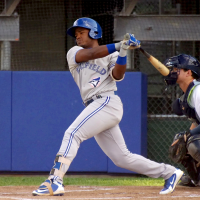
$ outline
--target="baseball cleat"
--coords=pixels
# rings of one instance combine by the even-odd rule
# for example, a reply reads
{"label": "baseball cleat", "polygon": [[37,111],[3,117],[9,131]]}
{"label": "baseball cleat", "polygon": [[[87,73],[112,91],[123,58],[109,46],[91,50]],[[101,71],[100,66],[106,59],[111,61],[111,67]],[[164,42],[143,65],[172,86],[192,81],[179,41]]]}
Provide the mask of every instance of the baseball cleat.
{"label": "baseball cleat", "polygon": [[165,184],[164,187],[160,192],[160,194],[168,194],[173,192],[178,182],[181,178],[184,172],[179,169],[176,169],[173,174],[169,179],[165,180]]}
{"label": "baseball cleat", "polygon": [[56,181],[52,181],[52,178],[51,180],[47,179],[44,183],[42,183],[38,189],[33,191],[32,194],[34,196],[60,196],[64,195],[64,188],[63,184],[60,183]]}

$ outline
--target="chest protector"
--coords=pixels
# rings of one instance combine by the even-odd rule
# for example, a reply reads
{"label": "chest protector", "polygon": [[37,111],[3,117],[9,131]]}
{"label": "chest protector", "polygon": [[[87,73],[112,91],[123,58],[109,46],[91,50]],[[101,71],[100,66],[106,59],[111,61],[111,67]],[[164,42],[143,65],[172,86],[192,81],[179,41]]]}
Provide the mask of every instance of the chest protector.
{"label": "chest protector", "polygon": [[198,81],[195,81],[191,82],[186,91],[180,98],[174,101],[173,106],[173,112],[178,115],[184,115],[189,119],[198,124],[200,124],[200,119],[194,108],[193,108],[189,105],[188,100],[193,90],[196,86],[200,84],[200,82]]}

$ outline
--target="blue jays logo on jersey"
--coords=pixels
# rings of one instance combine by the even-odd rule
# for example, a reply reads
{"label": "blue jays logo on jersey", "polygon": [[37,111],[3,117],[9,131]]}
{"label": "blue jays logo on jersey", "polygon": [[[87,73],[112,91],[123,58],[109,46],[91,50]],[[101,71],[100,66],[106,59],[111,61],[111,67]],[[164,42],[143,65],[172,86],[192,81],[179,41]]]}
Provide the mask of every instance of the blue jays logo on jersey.
{"label": "blue jays logo on jersey", "polygon": [[98,78],[93,78],[90,82],[89,80],[90,85],[94,88],[94,87],[98,87],[100,84],[100,77],[96,77]]}

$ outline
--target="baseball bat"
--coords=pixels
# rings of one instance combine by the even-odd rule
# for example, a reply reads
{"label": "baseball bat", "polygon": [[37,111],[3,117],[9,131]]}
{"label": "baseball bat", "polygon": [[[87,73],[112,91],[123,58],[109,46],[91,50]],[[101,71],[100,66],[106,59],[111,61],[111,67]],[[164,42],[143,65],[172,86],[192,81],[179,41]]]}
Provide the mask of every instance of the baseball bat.
{"label": "baseball bat", "polygon": [[164,76],[165,76],[169,75],[169,71],[170,72],[168,68],[157,59],[148,53],[143,49],[140,47],[140,50],[145,56],[154,67]]}
{"label": "baseball bat", "polygon": [[[141,47],[139,48],[140,50],[145,56],[154,67],[164,76],[170,75],[169,74],[170,72],[168,68],[157,59],[151,55],[143,49]],[[128,33],[124,35],[124,40],[129,40],[130,38],[129,34]],[[128,49],[135,49],[135,47],[131,47]]]}

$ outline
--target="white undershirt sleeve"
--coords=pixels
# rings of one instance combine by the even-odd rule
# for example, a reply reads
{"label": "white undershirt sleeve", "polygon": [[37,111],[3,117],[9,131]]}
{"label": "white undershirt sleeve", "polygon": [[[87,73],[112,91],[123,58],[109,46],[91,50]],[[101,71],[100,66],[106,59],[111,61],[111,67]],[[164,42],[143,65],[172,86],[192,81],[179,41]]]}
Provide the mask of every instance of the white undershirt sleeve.
{"label": "white undershirt sleeve", "polygon": [[193,108],[195,108],[195,110],[200,118],[200,85],[197,85],[194,89],[189,103],[190,103]]}

